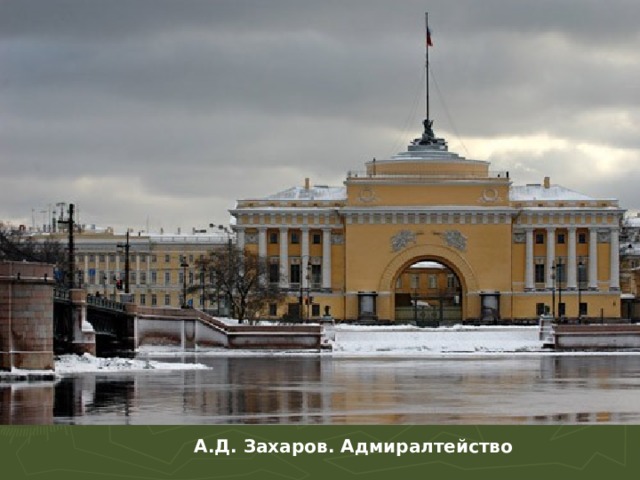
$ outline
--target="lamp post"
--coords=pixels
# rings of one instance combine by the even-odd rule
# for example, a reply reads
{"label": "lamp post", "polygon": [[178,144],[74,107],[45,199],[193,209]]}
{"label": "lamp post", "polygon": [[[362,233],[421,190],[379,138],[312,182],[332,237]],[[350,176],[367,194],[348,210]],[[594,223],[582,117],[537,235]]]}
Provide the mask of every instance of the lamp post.
{"label": "lamp post", "polygon": [[555,264],[551,266],[552,273],[551,273],[552,295],[552,316],[554,320],[556,316],[555,301],[555,288],[556,272],[556,268]]}
{"label": "lamp post", "polygon": [[[218,230],[223,233],[227,235],[227,274],[230,281],[229,290],[227,293],[228,310],[227,314],[230,318],[234,316],[232,311],[234,284],[233,277],[233,273],[231,270],[232,258],[232,237],[233,231],[227,227],[223,225],[217,225]],[[212,224],[209,224],[210,228],[212,228],[216,225]]]}
{"label": "lamp post", "polygon": [[126,241],[124,244],[120,243],[117,244],[117,248],[121,248],[124,249],[125,255],[125,271],[124,286],[125,294],[130,294],[130,285],[129,281],[130,275],[130,253],[129,231],[127,228],[126,237]]}
{"label": "lamp post", "polygon": [[201,271],[200,275],[201,285],[202,299],[201,303],[202,311],[205,311],[206,303],[205,275],[206,271],[206,266],[204,262],[201,265]]}
{"label": "lamp post", "polygon": [[578,318],[578,322],[581,323],[582,313],[582,283],[583,269],[584,265],[581,259],[578,264]]}
{"label": "lamp post", "polygon": [[556,279],[558,283],[558,315],[561,319],[565,313],[562,307],[562,278],[564,273],[563,268],[562,259],[558,258],[557,264],[558,268],[556,274]]}
{"label": "lamp post", "polygon": [[183,289],[182,308],[187,308],[187,302],[186,298],[187,290],[187,284],[186,279],[188,264],[186,261],[185,255],[181,257],[181,262],[180,267],[184,268],[183,269]]}

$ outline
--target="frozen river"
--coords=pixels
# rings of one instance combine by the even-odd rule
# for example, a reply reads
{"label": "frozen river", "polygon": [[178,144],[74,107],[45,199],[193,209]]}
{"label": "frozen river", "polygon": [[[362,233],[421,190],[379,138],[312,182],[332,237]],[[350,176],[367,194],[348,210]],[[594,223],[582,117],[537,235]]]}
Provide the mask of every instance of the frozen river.
{"label": "frozen river", "polygon": [[324,355],[268,356],[185,356],[161,361],[202,363],[211,368],[196,370],[152,370],[70,374],[55,382],[0,384],[0,423],[73,424],[259,424],[263,423],[340,424],[495,424],[640,423],[640,355],[561,355],[524,353],[498,356],[451,356],[444,358],[333,357]]}

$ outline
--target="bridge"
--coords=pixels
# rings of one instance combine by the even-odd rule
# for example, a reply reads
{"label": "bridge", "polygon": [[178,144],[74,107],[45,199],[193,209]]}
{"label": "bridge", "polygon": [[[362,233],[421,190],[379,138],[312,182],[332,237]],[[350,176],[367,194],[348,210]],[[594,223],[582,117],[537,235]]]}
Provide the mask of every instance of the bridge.
{"label": "bridge", "polygon": [[68,290],[59,288],[54,290],[54,348],[56,353],[79,353],[88,352],[98,356],[131,356],[139,347],[167,347],[183,350],[217,347],[233,349],[313,349],[328,348],[322,343],[323,327],[316,325],[262,325],[228,324],[200,310],[189,308],[184,309],[147,307],[118,302],[102,297],[88,295],[81,289]]}
{"label": "bridge", "polygon": [[139,347],[151,346],[155,348],[161,346],[187,351],[202,348],[219,347],[231,349],[319,349],[328,347],[330,343],[324,342],[323,327],[319,325],[256,325],[230,324],[199,310],[191,308],[183,309],[147,307],[113,301],[107,298],[87,295],[86,290],[59,288],[53,280],[53,266],[46,264],[0,261],[0,371],[17,369],[32,370],[52,370],[54,366],[54,353],[89,353],[99,356],[132,356]]}
{"label": "bridge", "polygon": [[[134,347],[134,316],[131,312],[127,312],[127,305],[104,297],[89,295],[83,290],[79,289],[70,290],[65,288],[55,287],[54,292],[54,350],[56,354],[73,352],[78,353],[86,351],[93,354],[103,356],[117,355],[121,356],[132,354]],[[96,346],[91,348],[91,342]]]}

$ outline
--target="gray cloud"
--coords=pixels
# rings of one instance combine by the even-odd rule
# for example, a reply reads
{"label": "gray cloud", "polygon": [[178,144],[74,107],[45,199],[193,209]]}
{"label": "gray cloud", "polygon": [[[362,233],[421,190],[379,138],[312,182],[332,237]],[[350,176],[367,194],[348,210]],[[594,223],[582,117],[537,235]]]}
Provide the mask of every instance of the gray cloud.
{"label": "gray cloud", "polygon": [[[139,227],[152,217],[155,224],[191,226],[225,222],[236,199],[264,195],[301,183],[307,175],[318,183],[340,183],[348,169],[361,169],[364,161],[393,154],[418,134],[423,110],[424,2],[381,0],[302,2],[295,0],[0,0],[0,169],[0,219],[30,222],[32,210],[57,201],[77,201],[88,222]],[[627,207],[638,207],[634,187],[638,141],[640,55],[638,50],[640,6],[635,0],[526,0],[438,0],[428,5],[435,45],[431,52],[432,109],[437,131],[478,139],[541,135],[561,139],[568,145],[593,145],[626,151],[628,174],[608,177],[605,183],[574,172],[584,152],[574,148],[495,152],[489,159],[498,167],[511,170],[516,184],[548,171],[558,182],[592,195],[619,196]]]}

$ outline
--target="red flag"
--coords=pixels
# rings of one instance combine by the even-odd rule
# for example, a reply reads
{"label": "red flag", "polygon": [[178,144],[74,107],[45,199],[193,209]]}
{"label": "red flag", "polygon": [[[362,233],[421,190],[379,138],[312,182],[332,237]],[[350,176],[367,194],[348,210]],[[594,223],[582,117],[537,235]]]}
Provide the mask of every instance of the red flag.
{"label": "red flag", "polygon": [[427,46],[428,46],[432,47],[433,45],[431,36],[431,32],[429,28],[427,28],[427,33],[426,40]]}

